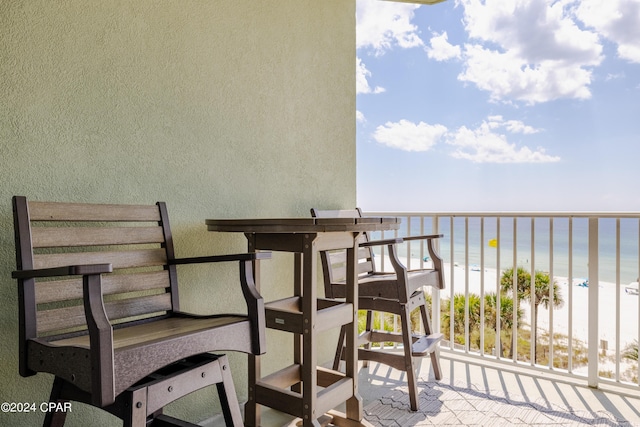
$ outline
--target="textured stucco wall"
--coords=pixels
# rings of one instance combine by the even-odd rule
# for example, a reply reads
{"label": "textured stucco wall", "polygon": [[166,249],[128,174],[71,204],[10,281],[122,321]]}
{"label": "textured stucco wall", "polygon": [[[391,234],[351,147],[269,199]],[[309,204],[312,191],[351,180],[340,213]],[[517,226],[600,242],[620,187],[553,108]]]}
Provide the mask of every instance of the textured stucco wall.
{"label": "textured stucco wall", "polygon": [[[24,379],[17,374],[17,291],[9,273],[15,268],[11,199],[14,193],[38,200],[144,203],[167,201],[179,257],[246,250],[243,236],[208,233],[203,220],[211,217],[308,216],[310,206],[343,207],[355,205],[355,43],[354,2],[339,0],[247,0],[87,1],[14,0],[0,2],[0,226],[0,401],[41,402],[47,399],[52,376],[44,374]],[[180,269],[182,308],[202,313],[243,308],[235,287],[236,265],[217,268]],[[289,257],[277,254],[264,268],[269,288],[262,291],[268,300],[289,293]],[[211,416],[215,393],[209,390],[170,407],[168,413],[196,422]],[[67,425],[119,425],[115,418],[75,404]],[[290,360],[289,337],[269,332],[269,360],[264,362],[267,370]],[[241,400],[246,398],[246,357],[232,354],[231,366]],[[43,414],[0,414],[0,425],[29,426],[40,424]],[[208,287],[202,283],[213,271],[218,281]],[[285,281],[271,280],[284,275]]]}

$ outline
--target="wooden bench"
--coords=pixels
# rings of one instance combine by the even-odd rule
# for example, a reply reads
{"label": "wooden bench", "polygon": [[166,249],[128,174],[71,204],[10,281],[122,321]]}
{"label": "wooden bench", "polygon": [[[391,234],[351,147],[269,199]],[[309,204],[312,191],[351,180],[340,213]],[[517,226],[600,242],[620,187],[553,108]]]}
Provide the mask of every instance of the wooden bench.
{"label": "wooden bench", "polygon": [[[17,269],[11,276],[18,280],[20,328],[19,370],[23,377],[45,372],[55,375],[50,402],[74,400],[102,408],[123,419],[125,426],[144,426],[156,421],[160,424],[190,425],[162,414],[162,407],[178,398],[208,385],[217,384],[226,425],[239,427],[243,424],[226,356],[208,353],[222,351],[236,351],[257,355],[265,352],[265,318],[263,301],[254,285],[252,263],[259,258],[270,258],[270,253],[223,255],[192,258],[176,258],[165,202],[147,206],[63,203],[27,201],[25,197],[15,196],[13,200]],[[215,300],[215,294],[237,293],[245,298],[246,314],[194,315],[180,311],[176,266],[185,264],[232,262],[239,264],[239,283],[221,283],[212,278],[206,299]],[[65,412],[48,412],[43,425],[64,425]]]}

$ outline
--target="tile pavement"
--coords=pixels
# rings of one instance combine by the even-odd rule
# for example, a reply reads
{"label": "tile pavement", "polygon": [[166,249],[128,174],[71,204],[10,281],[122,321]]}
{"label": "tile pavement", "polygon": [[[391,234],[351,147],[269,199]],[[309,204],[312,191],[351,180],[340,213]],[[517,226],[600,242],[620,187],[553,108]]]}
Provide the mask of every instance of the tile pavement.
{"label": "tile pavement", "polygon": [[633,420],[622,419],[605,410],[587,411],[573,409],[562,404],[551,403],[546,400],[530,401],[523,396],[507,395],[499,390],[487,392],[475,389],[465,382],[449,384],[446,380],[438,382],[433,381],[421,382],[419,386],[420,411],[410,412],[408,389],[401,384],[381,397],[369,402],[364,409],[366,419],[375,426],[399,427],[441,425],[458,426],[578,426],[583,425],[633,427],[640,426],[640,420]]}

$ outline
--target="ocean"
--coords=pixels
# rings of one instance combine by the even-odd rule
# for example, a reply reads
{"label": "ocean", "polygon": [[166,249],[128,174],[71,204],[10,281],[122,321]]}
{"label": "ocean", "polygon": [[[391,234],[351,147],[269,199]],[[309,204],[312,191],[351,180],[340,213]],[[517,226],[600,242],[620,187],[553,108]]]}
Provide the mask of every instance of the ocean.
{"label": "ocean", "polygon": [[[589,235],[587,218],[572,218],[572,250],[570,254],[569,248],[570,227],[568,218],[554,218],[552,232],[549,218],[534,218],[532,232],[532,218],[514,218],[500,218],[499,228],[497,218],[485,218],[483,234],[481,231],[481,218],[469,218],[468,225],[463,217],[453,218],[453,229],[450,217],[440,218],[438,231],[445,236],[439,242],[439,252],[444,261],[462,265],[468,264],[480,266],[483,254],[485,268],[496,268],[501,271],[514,265],[514,247],[517,266],[530,269],[533,261],[536,270],[549,272],[553,266],[553,276],[569,277],[569,263],[570,255],[573,263],[571,276],[575,279],[588,278],[588,251]],[[616,283],[617,262],[620,262],[620,284],[625,285],[636,280],[640,275],[639,249],[640,235],[639,219],[624,218],[620,219],[620,230],[618,239],[617,222],[616,218],[600,218],[599,223],[598,244],[599,264],[599,280],[603,282]],[[409,235],[430,234],[434,229],[431,218],[426,218],[422,230],[419,217],[413,217],[408,231],[406,216],[398,233],[399,236]],[[410,247],[410,258],[420,259],[420,243],[412,243]],[[407,246],[399,248],[399,256],[407,257]],[[383,237],[391,237],[393,232],[386,232]],[[618,245],[620,253],[619,261],[616,256]],[[465,244],[468,238],[468,254]],[[380,233],[371,237],[380,238]]]}

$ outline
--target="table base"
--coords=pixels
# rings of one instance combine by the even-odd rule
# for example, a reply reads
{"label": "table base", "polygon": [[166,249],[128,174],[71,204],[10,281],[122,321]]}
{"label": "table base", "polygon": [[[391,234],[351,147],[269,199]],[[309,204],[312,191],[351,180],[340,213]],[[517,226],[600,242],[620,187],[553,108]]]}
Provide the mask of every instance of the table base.
{"label": "table base", "polygon": [[[317,419],[318,426],[325,427],[374,427],[374,425],[363,419],[360,422],[347,418],[345,414],[335,410],[331,410]],[[299,427],[303,425],[302,418],[297,418],[286,424],[282,427]]]}

